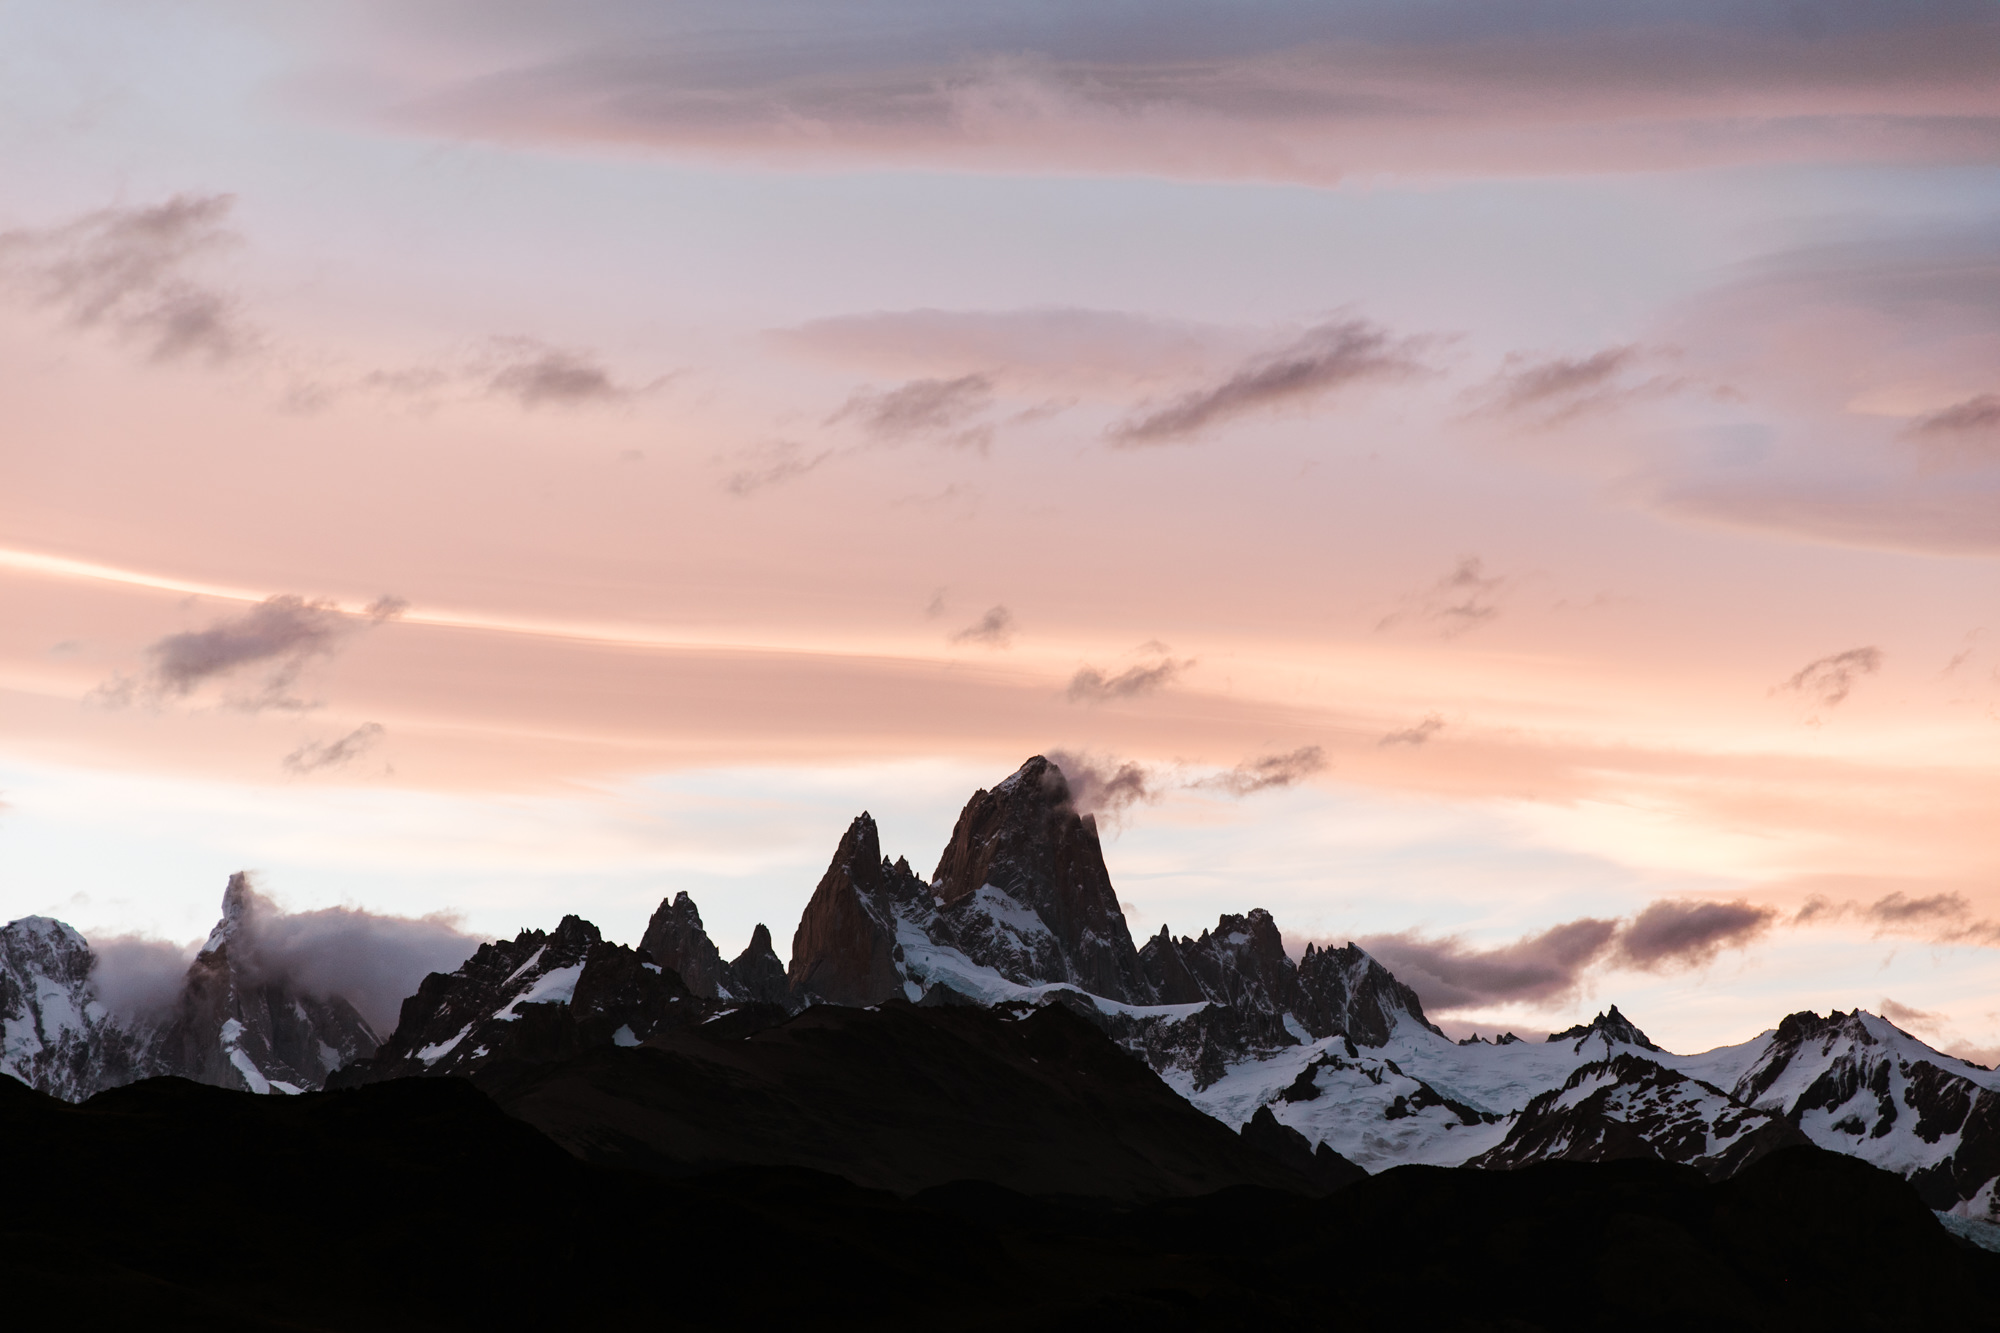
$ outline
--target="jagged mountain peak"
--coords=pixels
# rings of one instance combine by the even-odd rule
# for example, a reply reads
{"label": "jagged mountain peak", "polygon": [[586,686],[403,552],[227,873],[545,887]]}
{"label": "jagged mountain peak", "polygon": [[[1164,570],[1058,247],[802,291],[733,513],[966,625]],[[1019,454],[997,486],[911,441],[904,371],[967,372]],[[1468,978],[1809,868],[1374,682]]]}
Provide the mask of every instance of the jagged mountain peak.
{"label": "jagged mountain peak", "polygon": [[1316,1038],[1340,1031],[1362,1046],[1384,1046],[1405,1020],[1441,1038],[1444,1033],[1427,1019],[1417,993],[1351,940],[1343,949],[1309,946],[1298,967],[1303,1009],[1297,1017]]}
{"label": "jagged mountain peak", "polygon": [[249,872],[239,871],[229,875],[222,901],[220,918],[212,929],[200,952],[205,955],[221,951],[246,928],[246,924],[265,900],[255,891]]}
{"label": "jagged mountain peak", "polygon": [[1578,1024],[1562,1032],[1548,1034],[1547,1043],[1574,1042],[1577,1050],[1581,1051],[1583,1043],[1595,1037],[1603,1039],[1608,1047],[1613,1044],[1624,1044],[1655,1052],[1662,1051],[1661,1047],[1654,1043],[1613,1004],[1607,1011],[1601,1012],[1587,1024]]}
{"label": "jagged mountain peak", "polygon": [[981,941],[1001,943],[1018,953],[1023,975],[1040,982],[1068,981],[1094,994],[1128,1004],[1148,1004],[1156,998],[1145,976],[1105,865],[1094,818],[1078,815],[1060,768],[1037,754],[991,790],[978,790],[963,808],[930,882],[947,932],[978,948]]}
{"label": "jagged mountain peak", "polygon": [[554,931],[522,930],[514,940],[487,942],[452,973],[430,973],[403,1006],[397,1028],[371,1057],[343,1068],[328,1082],[330,1087],[349,1087],[410,1075],[471,1074],[500,1059],[533,1060],[556,1058],[597,1045],[635,1045],[664,1024],[693,1021],[703,1007],[675,971],[651,960],[648,952],[606,942],[593,922],[568,914]]}

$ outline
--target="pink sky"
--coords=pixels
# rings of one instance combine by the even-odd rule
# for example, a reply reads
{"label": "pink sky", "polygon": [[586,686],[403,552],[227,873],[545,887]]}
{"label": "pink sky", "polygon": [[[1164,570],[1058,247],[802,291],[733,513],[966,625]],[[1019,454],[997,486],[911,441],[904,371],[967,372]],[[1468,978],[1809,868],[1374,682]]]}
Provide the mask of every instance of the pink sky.
{"label": "pink sky", "polygon": [[848,817],[872,808],[892,849],[928,870],[964,797],[1045,750],[1144,776],[1146,798],[1107,811],[1109,864],[1138,935],[1266,905],[1291,937],[1369,940],[1458,1026],[1560,1027],[1612,1000],[1677,1050],[1744,1039],[1792,1009],[1892,1005],[1919,1034],[1973,1054],[2000,1041],[2000,31],[1985,7],[1851,6],[1824,20],[1732,7],[1550,8],[1523,25],[1479,7],[1310,6],[754,5],[349,5],[294,21],[221,0],[162,11],[113,3],[24,4],[0,27],[0,918],[46,911],[90,931],[201,935],[228,872],[249,866],[284,904],[453,914],[491,934],[581,911],[629,941],[662,895],[688,887],[728,953],[763,919],[783,942]]}

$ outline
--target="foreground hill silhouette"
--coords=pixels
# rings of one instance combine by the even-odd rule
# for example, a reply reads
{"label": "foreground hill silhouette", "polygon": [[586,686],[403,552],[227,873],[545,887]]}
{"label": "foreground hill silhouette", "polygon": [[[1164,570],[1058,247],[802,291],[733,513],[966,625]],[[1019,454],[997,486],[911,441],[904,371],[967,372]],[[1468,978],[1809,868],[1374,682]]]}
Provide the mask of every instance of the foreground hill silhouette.
{"label": "foreground hill silhouette", "polygon": [[76,1326],[197,1326],[221,1330],[581,1327],[615,1319],[639,1327],[1019,1327],[1852,1330],[2000,1328],[2000,1259],[1951,1240],[1904,1181],[1859,1161],[1808,1147],[1776,1151],[1723,1183],[1662,1162],[1548,1163],[1508,1172],[1401,1166],[1320,1197],[1248,1185],[1134,1206],[1083,1198],[1039,1198],[974,1179],[901,1197],[800,1168],[732,1167],[671,1179],[582,1162],[461,1079],[401,1079],[345,1091],[273,1099],[170,1079],[147,1080],[71,1105],[0,1079],[0,1116],[12,1206],[0,1228],[0,1277],[18,1307],[61,1309]]}

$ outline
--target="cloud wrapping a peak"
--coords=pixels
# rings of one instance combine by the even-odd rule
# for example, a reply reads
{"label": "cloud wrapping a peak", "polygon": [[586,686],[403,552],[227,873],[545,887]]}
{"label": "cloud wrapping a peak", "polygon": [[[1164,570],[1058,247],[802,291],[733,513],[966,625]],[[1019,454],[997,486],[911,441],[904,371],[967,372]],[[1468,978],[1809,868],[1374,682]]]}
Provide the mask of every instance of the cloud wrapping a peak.
{"label": "cloud wrapping a peak", "polygon": [[442,914],[414,918],[374,913],[357,908],[337,907],[290,914],[253,888],[239,932],[231,946],[251,976],[321,998],[342,996],[355,1006],[378,1033],[385,1036],[395,1025],[402,1002],[430,972],[454,970],[482,941],[458,928],[457,918]]}
{"label": "cloud wrapping a peak", "polygon": [[1063,774],[1068,786],[1073,808],[1080,814],[1108,815],[1114,819],[1133,804],[1156,802],[1165,794],[1150,771],[1139,763],[1114,759],[1100,760],[1084,753],[1052,750],[1046,756]]}

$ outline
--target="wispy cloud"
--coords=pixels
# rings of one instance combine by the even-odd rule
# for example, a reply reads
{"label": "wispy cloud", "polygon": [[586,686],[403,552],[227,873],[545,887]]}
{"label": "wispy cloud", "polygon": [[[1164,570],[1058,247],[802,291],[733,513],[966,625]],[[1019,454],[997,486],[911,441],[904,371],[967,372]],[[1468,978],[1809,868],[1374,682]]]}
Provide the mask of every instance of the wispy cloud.
{"label": "wispy cloud", "polygon": [[1818,706],[1831,709],[1846,701],[1859,678],[1879,672],[1884,656],[1882,650],[1873,646],[1864,646],[1811,661],[1788,679],[1771,688],[1770,694],[1788,691],[1806,698]]}
{"label": "wispy cloud", "polygon": [[343,767],[376,745],[386,732],[381,724],[369,722],[338,738],[327,742],[306,742],[284,757],[281,766],[296,774],[303,775],[330,768]]}
{"label": "wispy cloud", "polygon": [[1455,637],[1496,618],[1500,614],[1499,599],[1509,580],[1504,576],[1486,574],[1482,559],[1475,555],[1463,556],[1452,570],[1430,586],[1402,597],[1402,607],[1379,620],[1375,628],[1380,632],[1408,622],[1434,625],[1445,638]]}
{"label": "wispy cloud", "polygon": [[1956,891],[1912,896],[1899,890],[1867,902],[1855,899],[1836,900],[1819,894],[1808,899],[1791,918],[1794,925],[1825,924],[1854,919],[1873,927],[1876,934],[1910,936],[1938,943],[1965,943],[2000,946],[2000,922],[1976,916],[1971,900]]}
{"label": "wispy cloud", "polygon": [[1326,768],[1327,763],[1322,746],[1310,745],[1283,754],[1247,759],[1227,771],[1193,782],[1190,786],[1217,790],[1239,798],[1273,788],[1289,787]]}
{"label": "wispy cloud", "polygon": [[1422,746],[1447,725],[1442,717],[1434,713],[1428,715],[1414,726],[1384,734],[1377,743],[1378,748],[1399,745]]}
{"label": "wispy cloud", "polygon": [[835,455],[832,449],[810,451],[795,441],[775,441],[744,452],[749,464],[733,471],[723,480],[723,488],[733,495],[744,497],[814,471]]}
{"label": "wispy cloud", "polygon": [[1976,432],[1986,434],[2000,432],[2000,394],[1981,394],[1920,418],[1910,428],[1912,432],[1921,435],[1952,435]]}
{"label": "wispy cloud", "polygon": [[1650,368],[1671,360],[1670,352],[1627,344],[1576,357],[1508,354],[1496,376],[1469,396],[1484,410],[1552,427],[1585,416],[1613,411],[1637,402],[1673,395],[1690,388],[1693,382],[1683,375]]}
{"label": "wispy cloud", "polygon": [[951,634],[948,641],[955,643],[976,643],[992,648],[1005,648],[1010,646],[1016,626],[1014,616],[1005,605],[996,605],[988,609],[978,621]]}
{"label": "wispy cloud", "polygon": [[1211,427],[1250,414],[1286,406],[1305,406],[1338,388],[1357,382],[1406,379],[1429,370],[1421,358],[1422,340],[1394,337],[1384,328],[1364,320],[1350,319],[1318,325],[1285,347],[1247,363],[1225,379],[1149,409],[1108,428],[1112,443],[1127,446],[1167,443],[1194,437]]}
{"label": "wispy cloud", "polygon": [[196,359],[222,364],[257,346],[260,337],[242,320],[236,299],[196,275],[201,261],[239,242],[226,224],[234,199],[227,195],[177,195],[158,205],[101,209],[52,228],[0,232],[0,280],[31,303],[52,310],[75,327],[108,329],[119,340],[142,346],[153,361]]}
{"label": "wispy cloud", "polygon": [[1161,690],[1197,663],[1193,659],[1179,660],[1164,656],[1157,662],[1132,666],[1114,674],[1089,666],[1079,669],[1068,684],[1067,697],[1070,702],[1094,704],[1143,696]]}
{"label": "wispy cloud", "polygon": [[570,407],[621,402],[666,381],[660,379],[642,387],[619,384],[595,356],[584,352],[556,347],[528,337],[493,338],[487,366],[481,369],[488,393],[512,399],[528,409],[545,406]]}
{"label": "wispy cloud", "polygon": [[992,427],[967,425],[992,405],[995,387],[987,375],[974,373],[951,379],[916,379],[889,390],[861,389],[827,419],[827,425],[853,424],[872,442],[896,445],[916,438],[954,446],[985,448],[992,440]]}

